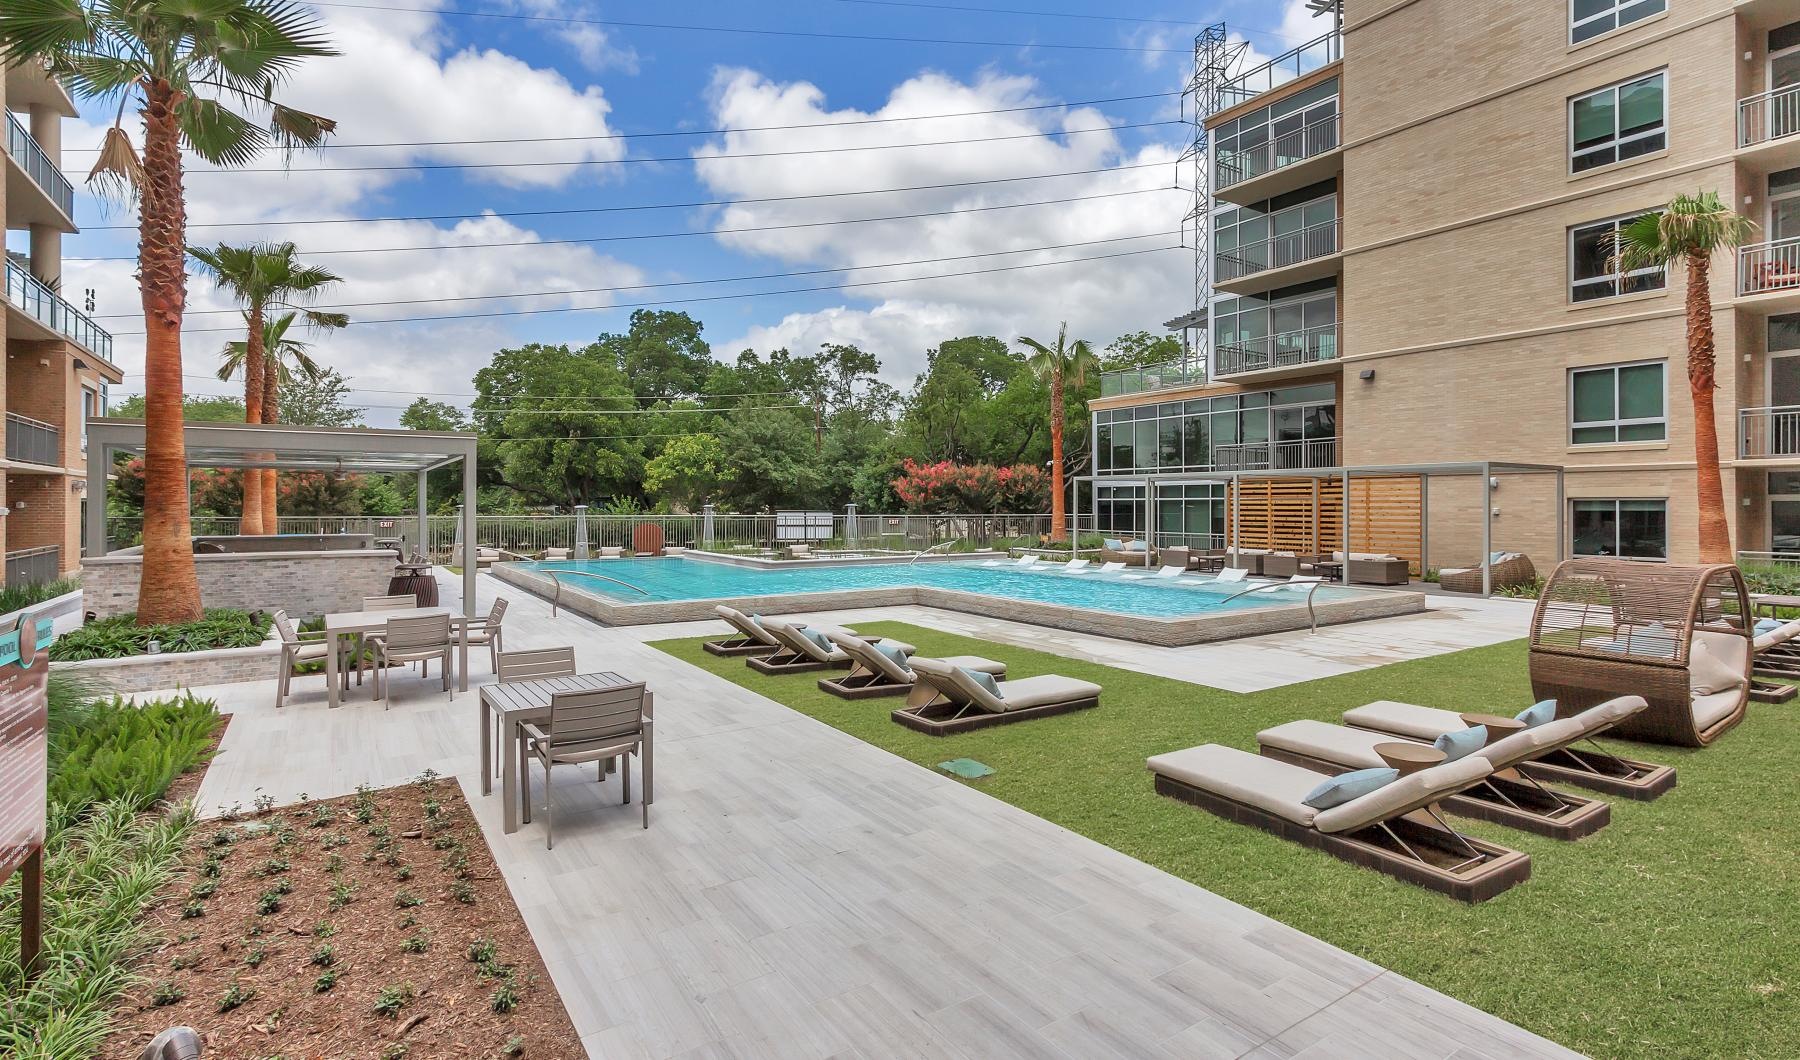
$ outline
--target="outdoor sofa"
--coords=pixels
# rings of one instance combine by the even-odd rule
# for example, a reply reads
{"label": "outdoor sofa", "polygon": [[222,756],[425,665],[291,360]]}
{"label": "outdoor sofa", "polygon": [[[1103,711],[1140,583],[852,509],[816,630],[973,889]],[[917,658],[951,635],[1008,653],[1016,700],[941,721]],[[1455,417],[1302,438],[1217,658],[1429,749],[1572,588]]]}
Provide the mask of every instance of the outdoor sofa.
{"label": "outdoor sofa", "polygon": [[1134,540],[1128,541],[1108,538],[1104,540],[1098,556],[1102,562],[1121,562],[1129,566],[1144,567],[1154,565],[1157,560],[1156,551],[1149,548],[1147,542]]}
{"label": "outdoor sofa", "polygon": [[[1536,570],[1530,559],[1521,553],[1495,552],[1490,556],[1491,584],[1493,589],[1509,588],[1531,584],[1536,578]],[[1480,566],[1466,568],[1452,568],[1439,570],[1439,584],[1446,591],[1479,595],[1482,591],[1482,570]]]}

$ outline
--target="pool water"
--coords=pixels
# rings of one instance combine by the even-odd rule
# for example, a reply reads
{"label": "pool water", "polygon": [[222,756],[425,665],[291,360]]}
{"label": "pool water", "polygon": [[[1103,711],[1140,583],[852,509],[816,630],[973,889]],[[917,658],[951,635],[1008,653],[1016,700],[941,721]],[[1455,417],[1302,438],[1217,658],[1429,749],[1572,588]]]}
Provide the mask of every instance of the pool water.
{"label": "pool water", "polygon": [[[1214,583],[1207,577],[1188,575],[1164,581],[1126,577],[1127,572],[1064,574],[1049,566],[1027,569],[969,561],[923,561],[916,564],[853,564],[792,569],[766,570],[682,557],[539,562],[520,565],[528,569],[557,570],[563,583],[621,604],[734,598],[781,594],[818,593],[915,586],[929,587],[1148,617],[1175,618],[1234,610],[1300,604],[1306,600],[1305,588],[1257,593],[1228,603],[1226,599],[1255,583]],[[1356,591],[1323,587],[1314,597],[1318,603],[1357,596]],[[626,582],[649,595],[637,593],[603,578]]]}

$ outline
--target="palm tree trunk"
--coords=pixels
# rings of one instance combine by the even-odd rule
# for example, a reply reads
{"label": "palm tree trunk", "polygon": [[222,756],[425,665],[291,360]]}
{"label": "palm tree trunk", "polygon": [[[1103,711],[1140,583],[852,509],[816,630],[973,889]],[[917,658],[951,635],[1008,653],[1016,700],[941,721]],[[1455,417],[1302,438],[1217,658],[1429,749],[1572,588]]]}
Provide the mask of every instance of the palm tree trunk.
{"label": "palm tree trunk", "polygon": [[[264,311],[262,305],[250,305],[247,315],[248,331],[246,339],[244,361],[246,424],[262,423],[265,365],[263,327]],[[239,533],[246,535],[260,535],[264,533],[261,472],[247,468],[242,474],[242,499]]]}
{"label": "palm tree trunk", "polygon": [[[263,534],[275,534],[278,530],[278,513],[277,509],[278,473],[273,468],[261,471],[262,511]],[[279,367],[272,359],[268,359],[263,377],[262,422],[270,424],[279,422],[279,406],[278,391]]]}
{"label": "palm tree trunk", "polygon": [[1052,513],[1051,540],[1061,540],[1065,530],[1064,473],[1063,457],[1065,412],[1063,378],[1059,367],[1051,379],[1051,421],[1050,425],[1052,449],[1051,485],[1052,493],[1051,503]]}
{"label": "palm tree trunk", "polygon": [[1710,254],[1697,253],[1688,255],[1686,305],[1688,352],[1688,372],[1693,408],[1697,487],[1699,560],[1704,564],[1734,562],[1729,525],[1725,510],[1714,407],[1715,375],[1715,337],[1710,294]]}
{"label": "palm tree trunk", "polygon": [[201,618],[202,607],[193,554],[184,435],[181,327],[185,304],[185,204],[176,109],[181,100],[166,80],[144,84],[145,151],[141,192],[139,275],[146,330],[145,361],[146,424],[143,549],[137,616],[139,625],[190,622]]}

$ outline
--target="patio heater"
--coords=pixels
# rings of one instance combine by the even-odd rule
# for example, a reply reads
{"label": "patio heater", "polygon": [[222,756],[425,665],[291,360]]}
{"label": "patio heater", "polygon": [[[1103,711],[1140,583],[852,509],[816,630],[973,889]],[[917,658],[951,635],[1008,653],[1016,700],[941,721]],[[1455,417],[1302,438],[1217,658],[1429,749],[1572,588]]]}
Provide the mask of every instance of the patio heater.
{"label": "patio heater", "polygon": [[575,520],[574,558],[577,561],[585,561],[591,558],[587,532],[587,524],[586,520],[588,505],[583,504],[574,506]]}
{"label": "patio heater", "polygon": [[715,539],[714,519],[715,509],[713,504],[703,504],[702,516],[701,537],[702,547],[709,551],[714,549]]}
{"label": "patio heater", "polygon": [[846,506],[845,515],[845,531],[844,535],[846,548],[853,550],[857,548],[857,505],[849,502]]}

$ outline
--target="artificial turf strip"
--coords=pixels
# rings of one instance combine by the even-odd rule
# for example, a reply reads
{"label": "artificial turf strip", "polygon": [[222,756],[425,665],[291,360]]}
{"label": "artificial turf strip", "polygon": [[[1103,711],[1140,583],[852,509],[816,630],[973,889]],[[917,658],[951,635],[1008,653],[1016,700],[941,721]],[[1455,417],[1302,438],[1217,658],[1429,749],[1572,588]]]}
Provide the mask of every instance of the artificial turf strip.
{"label": "artificial turf strip", "polygon": [[1156,795],[1143,760],[1155,753],[1211,742],[1254,750],[1256,731],[1297,717],[1336,721],[1346,708],[1386,698],[1460,710],[1516,711],[1531,703],[1523,640],[1244,695],[897,623],[858,623],[859,630],[911,642],[925,655],[975,654],[1008,663],[1010,678],[1055,672],[1104,686],[1099,709],[937,738],[905,729],[888,719],[894,700],[844,701],[819,690],[808,676],[769,677],[701,651],[702,638],[659,642],[656,647],[929,769],[948,758],[971,757],[996,768],[977,788],[1572,1048],[1597,1057],[1685,1056],[1792,1057],[1800,1046],[1800,751],[1800,704],[1751,705],[1749,719],[1709,749],[1695,751],[1607,741],[1627,755],[1677,766],[1679,786],[1655,803],[1614,800],[1611,825],[1573,844],[1458,818],[1467,831],[1531,854],[1531,880],[1484,905],[1468,906]]}

